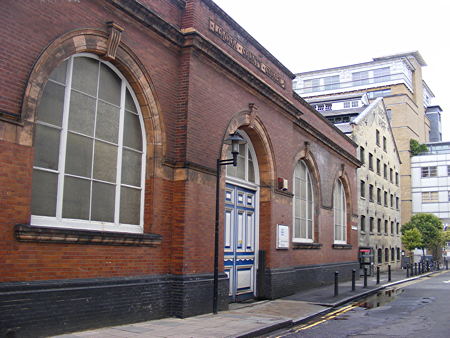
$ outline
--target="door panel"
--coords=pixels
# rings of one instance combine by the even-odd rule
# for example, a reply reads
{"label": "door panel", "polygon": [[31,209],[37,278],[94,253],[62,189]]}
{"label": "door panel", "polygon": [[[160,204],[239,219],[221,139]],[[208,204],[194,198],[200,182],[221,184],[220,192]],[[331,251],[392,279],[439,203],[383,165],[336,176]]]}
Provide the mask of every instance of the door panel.
{"label": "door panel", "polygon": [[230,282],[230,290],[229,295],[233,301],[238,301],[254,297],[255,287],[255,245],[256,211],[255,209],[256,191],[228,184],[226,185],[225,202],[224,267]]}

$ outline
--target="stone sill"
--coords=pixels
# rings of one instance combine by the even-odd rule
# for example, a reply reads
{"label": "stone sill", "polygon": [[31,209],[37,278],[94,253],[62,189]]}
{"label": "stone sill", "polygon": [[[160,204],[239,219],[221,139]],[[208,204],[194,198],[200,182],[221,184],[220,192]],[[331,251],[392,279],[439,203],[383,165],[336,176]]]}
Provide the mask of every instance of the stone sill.
{"label": "stone sill", "polygon": [[161,245],[162,240],[162,236],[157,234],[142,234],[85,230],[70,229],[60,228],[33,226],[26,224],[17,224],[14,229],[17,241],[24,242],[52,243],[59,244],[74,244],[97,245],[128,246],[140,246],[155,247]]}
{"label": "stone sill", "polygon": [[320,249],[322,246],[322,244],[318,243],[292,243],[292,247],[294,250],[303,249]]}
{"label": "stone sill", "polygon": [[333,244],[332,247],[333,249],[348,250],[352,249],[352,245],[348,244]]}

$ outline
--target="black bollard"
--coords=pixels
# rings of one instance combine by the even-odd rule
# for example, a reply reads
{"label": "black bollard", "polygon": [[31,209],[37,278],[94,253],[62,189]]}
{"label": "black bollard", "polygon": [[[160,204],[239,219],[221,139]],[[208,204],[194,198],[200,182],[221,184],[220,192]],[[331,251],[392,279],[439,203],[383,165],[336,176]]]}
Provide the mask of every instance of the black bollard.
{"label": "black bollard", "polygon": [[388,282],[391,282],[391,265],[388,265]]}
{"label": "black bollard", "polygon": [[446,270],[448,270],[448,260],[445,260]]}
{"label": "black bollard", "polygon": [[355,269],[352,269],[352,291],[355,291],[356,287],[355,287],[356,271]]}
{"label": "black bollard", "polygon": [[338,296],[338,278],[339,272],[337,271],[335,271],[334,282],[334,295],[335,297]]}
{"label": "black bollard", "polygon": [[364,268],[364,284],[363,288],[367,288],[367,268]]}
{"label": "black bollard", "polygon": [[429,272],[430,270],[429,262],[427,259],[426,264],[426,271]]}
{"label": "black bollard", "polygon": [[410,268],[408,263],[406,266],[406,277],[409,278],[410,276],[410,272],[409,274]]}
{"label": "black bollard", "polygon": [[418,271],[418,266],[417,265],[419,264],[415,263],[414,264],[414,275],[416,275],[417,277]]}
{"label": "black bollard", "polygon": [[376,284],[379,284],[380,282],[380,268],[381,267],[377,266],[377,270],[376,274],[377,276],[376,275],[377,279]]}

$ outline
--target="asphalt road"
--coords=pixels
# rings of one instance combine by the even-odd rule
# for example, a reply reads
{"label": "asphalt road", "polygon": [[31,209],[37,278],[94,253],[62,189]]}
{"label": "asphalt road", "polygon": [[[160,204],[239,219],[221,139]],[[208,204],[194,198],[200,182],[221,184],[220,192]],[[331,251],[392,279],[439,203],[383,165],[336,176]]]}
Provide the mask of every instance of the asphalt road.
{"label": "asphalt road", "polygon": [[321,318],[286,331],[281,331],[269,337],[312,337],[316,338],[337,337],[361,337],[365,338],[376,337],[408,337],[445,338],[450,336],[450,269],[430,277],[426,277],[396,286],[391,289],[386,289],[378,294],[356,303],[346,305]]}

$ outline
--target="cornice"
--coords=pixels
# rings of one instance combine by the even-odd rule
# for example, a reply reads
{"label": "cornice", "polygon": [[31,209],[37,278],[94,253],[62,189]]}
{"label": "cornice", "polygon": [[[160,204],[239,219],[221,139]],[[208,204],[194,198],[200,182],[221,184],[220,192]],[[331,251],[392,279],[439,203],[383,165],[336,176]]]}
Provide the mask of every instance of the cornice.
{"label": "cornice", "polygon": [[233,59],[225,52],[204,37],[197,31],[190,31],[185,33],[186,39],[185,48],[192,47],[201,52],[208,57],[248,84],[274,103],[279,106],[291,115],[297,119],[297,118],[304,113],[281,95],[276,92],[272,88],[253,73],[248,70]]}
{"label": "cornice", "polygon": [[[142,4],[135,0],[106,0],[145,26],[150,28],[160,35],[179,47],[183,46],[184,37],[180,30],[164,20],[158,15]],[[185,2],[180,0],[172,0],[179,4],[183,3],[185,6]]]}
{"label": "cornice", "polygon": [[[299,120],[293,122],[295,125],[311,135],[315,138],[319,140],[328,147],[330,148],[338,154],[346,159],[356,166],[359,167],[363,164],[354,156],[341,147],[317,129],[302,119],[297,119]],[[352,143],[356,146],[356,144],[351,139],[346,140]]]}

